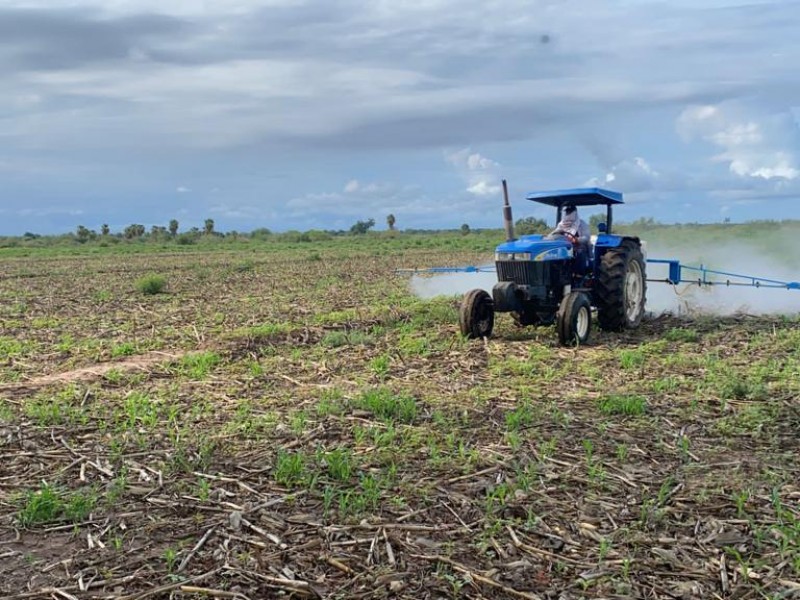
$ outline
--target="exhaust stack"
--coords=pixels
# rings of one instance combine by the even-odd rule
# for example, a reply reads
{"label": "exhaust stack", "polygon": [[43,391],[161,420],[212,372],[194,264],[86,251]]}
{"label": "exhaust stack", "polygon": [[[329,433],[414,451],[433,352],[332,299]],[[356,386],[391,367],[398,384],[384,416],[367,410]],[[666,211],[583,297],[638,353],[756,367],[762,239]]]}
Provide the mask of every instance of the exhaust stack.
{"label": "exhaust stack", "polygon": [[509,201],[507,183],[503,178],[502,182],[504,198],[503,215],[504,225],[507,241],[512,241],[515,239],[514,235],[512,211]]}

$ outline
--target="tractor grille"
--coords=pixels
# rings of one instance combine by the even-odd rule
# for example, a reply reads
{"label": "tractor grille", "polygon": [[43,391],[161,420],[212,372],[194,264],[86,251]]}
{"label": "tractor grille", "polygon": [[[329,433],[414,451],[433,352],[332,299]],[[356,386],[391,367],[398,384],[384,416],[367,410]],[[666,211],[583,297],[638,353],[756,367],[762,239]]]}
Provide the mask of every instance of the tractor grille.
{"label": "tractor grille", "polygon": [[530,261],[497,261],[496,265],[498,276],[498,281],[505,281],[517,283],[519,285],[542,285],[544,282],[543,271],[544,263],[538,263]]}

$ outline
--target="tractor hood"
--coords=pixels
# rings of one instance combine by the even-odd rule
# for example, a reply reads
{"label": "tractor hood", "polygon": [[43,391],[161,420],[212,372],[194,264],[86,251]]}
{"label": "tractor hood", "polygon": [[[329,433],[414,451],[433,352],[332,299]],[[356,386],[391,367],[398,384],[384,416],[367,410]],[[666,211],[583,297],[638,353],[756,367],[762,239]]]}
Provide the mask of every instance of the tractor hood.
{"label": "tractor hood", "polygon": [[528,260],[539,261],[562,260],[572,258],[573,252],[571,244],[564,240],[545,240],[543,235],[528,235],[516,240],[503,243],[497,246],[495,260]]}

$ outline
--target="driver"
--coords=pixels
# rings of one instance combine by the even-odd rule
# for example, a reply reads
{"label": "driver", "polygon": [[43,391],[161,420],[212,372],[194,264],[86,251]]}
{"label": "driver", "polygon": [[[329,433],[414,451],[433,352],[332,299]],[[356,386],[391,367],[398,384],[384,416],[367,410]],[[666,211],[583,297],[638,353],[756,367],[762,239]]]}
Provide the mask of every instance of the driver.
{"label": "driver", "polygon": [[579,218],[576,207],[571,205],[565,206],[561,221],[557,224],[556,229],[549,234],[547,238],[551,238],[558,236],[563,236],[572,244],[577,267],[576,273],[583,274],[588,267],[589,252],[590,246],[590,229],[587,223]]}
{"label": "driver", "polygon": [[568,238],[570,242],[574,245],[588,246],[590,242],[590,229],[587,223],[579,218],[577,210],[575,206],[567,205],[564,209],[564,213],[561,220],[553,231],[549,235],[551,236],[562,235]]}

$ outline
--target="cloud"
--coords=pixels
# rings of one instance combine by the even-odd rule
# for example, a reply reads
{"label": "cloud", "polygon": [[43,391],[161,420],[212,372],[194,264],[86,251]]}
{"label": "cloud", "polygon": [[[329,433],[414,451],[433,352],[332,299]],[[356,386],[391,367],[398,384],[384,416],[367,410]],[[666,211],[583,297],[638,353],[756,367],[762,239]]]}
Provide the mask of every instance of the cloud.
{"label": "cloud", "polygon": [[364,183],[354,179],[348,181],[344,188],[344,192],[348,194],[356,194],[364,196],[368,196],[378,193],[386,193],[389,195],[393,195],[394,191],[394,187],[392,184]]}
{"label": "cloud", "polygon": [[[366,182],[351,178],[340,191],[311,193],[291,198],[286,204],[284,216],[294,222],[303,221],[313,227],[327,229],[348,229],[356,219],[374,218],[380,228],[386,215],[395,214],[398,228],[416,228],[457,227],[466,222],[481,226],[489,224],[496,226],[499,221],[499,211],[495,215],[491,210],[499,210],[500,205],[479,194],[468,192],[433,197],[419,185],[385,182]],[[473,165],[477,165],[477,159],[473,159]],[[484,168],[490,163],[483,162]]]}
{"label": "cloud", "polygon": [[[143,222],[144,204],[121,199],[148,197],[150,214],[158,216],[176,181],[191,181],[194,210],[215,206],[206,191],[219,184],[230,208],[269,206],[298,227],[329,222],[341,210],[341,221],[391,209],[433,226],[463,217],[473,224],[499,194],[501,176],[526,187],[592,180],[624,189],[653,210],[672,211],[659,202],[665,193],[689,194],[698,208],[720,201],[791,197],[800,178],[795,126],[790,111],[800,95],[797,36],[800,14],[795,2],[609,0],[582,4],[581,11],[564,10],[562,0],[387,2],[276,0],[222,0],[200,3],[189,0],[7,0],[0,9],[0,162],[9,201],[46,206],[63,196],[80,200],[89,214],[104,215],[116,200],[121,220]],[[604,128],[609,132],[596,164],[581,138]],[[36,177],[23,165],[53,165],[47,177]],[[432,169],[446,148],[449,168]],[[32,220],[2,223],[2,227],[36,226]],[[683,142],[672,124],[680,117]]]}
{"label": "cloud", "polygon": [[142,13],[112,17],[104,17],[97,11],[84,6],[79,8],[55,8],[51,6],[44,10],[34,10],[10,6],[0,7],[0,37],[4,51],[3,57],[0,61],[0,71],[11,72],[16,69],[54,69],[73,68],[95,63],[107,63],[112,60],[125,60],[134,52],[143,53],[142,46],[168,41],[190,24],[174,17],[152,13]]}
{"label": "cloud", "polygon": [[800,177],[800,133],[793,115],[789,110],[770,114],[749,114],[744,107],[736,105],[718,106],[692,106],[683,111],[677,121],[678,131],[685,140],[699,138],[719,148],[723,151],[712,157],[712,161],[726,164],[731,173],[742,178],[756,178],[764,180],[794,180]]}
{"label": "cloud", "polygon": [[[163,143],[191,148],[235,147],[252,143],[307,146],[315,142],[330,148],[437,147],[537,137],[574,123],[666,105],[719,99],[755,89],[767,77],[788,88],[798,79],[791,71],[777,68],[784,62],[764,57],[759,72],[747,68],[763,56],[750,45],[774,32],[775,8],[763,7],[754,20],[747,8],[709,13],[682,8],[639,6],[616,0],[591,8],[582,19],[553,10],[552,0],[501,0],[489,6],[444,0],[428,4],[404,3],[387,10],[383,2],[370,5],[343,0],[322,5],[286,1],[213,3],[200,10],[187,3],[77,2],[78,8],[58,10],[5,9],[10,51],[6,68],[15,78],[9,89],[40,97],[49,110],[37,113],[36,122],[21,120],[17,129],[30,138],[31,128],[46,141],[104,147],[124,136],[129,145],[145,146],[161,134]],[[736,41],[745,21],[749,27],[746,43]],[[661,44],[672,48],[668,60],[659,56]],[[48,6],[47,2],[23,2],[24,6]],[[732,65],[747,51],[749,59]],[[507,17],[496,23],[498,9]],[[683,66],[677,79],[674,64]],[[606,31],[601,41],[593,32]]]}
{"label": "cloud", "polygon": [[349,227],[353,219],[362,219],[373,218],[380,223],[383,217],[389,213],[406,214],[418,211],[424,204],[420,188],[412,185],[401,185],[389,182],[363,182],[352,178],[343,186],[342,191],[310,193],[292,198],[286,204],[290,218],[297,220],[310,219],[318,227],[339,229]]}
{"label": "cloud", "polygon": [[247,221],[251,224],[255,223],[270,222],[280,217],[277,212],[267,207],[241,204],[232,203],[222,203],[211,205],[208,210],[212,215],[221,217],[235,221]]}
{"label": "cloud", "polygon": [[71,207],[43,206],[42,207],[21,209],[16,211],[16,215],[23,217],[36,217],[59,216],[79,216],[85,213],[83,209]]}
{"label": "cloud", "polygon": [[500,164],[468,148],[460,149],[462,150],[445,152],[445,160],[456,168],[459,174],[465,181],[467,185],[466,191],[476,196],[492,196],[498,194],[501,189],[499,175]]}
{"label": "cloud", "polygon": [[180,194],[182,194],[187,193],[191,191],[190,189],[184,186],[179,186],[176,188],[176,192]]}
{"label": "cloud", "polygon": [[610,170],[601,178],[592,178],[584,184],[590,187],[611,187],[627,193],[633,193],[647,191],[662,185],[661,174],[652,168],[648,162],[642,157],[636,157],[631,160],[624,160],[612,166]]}

